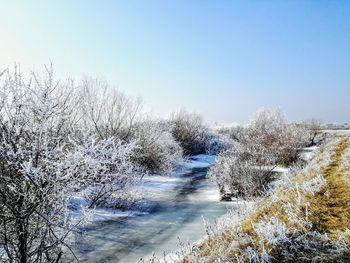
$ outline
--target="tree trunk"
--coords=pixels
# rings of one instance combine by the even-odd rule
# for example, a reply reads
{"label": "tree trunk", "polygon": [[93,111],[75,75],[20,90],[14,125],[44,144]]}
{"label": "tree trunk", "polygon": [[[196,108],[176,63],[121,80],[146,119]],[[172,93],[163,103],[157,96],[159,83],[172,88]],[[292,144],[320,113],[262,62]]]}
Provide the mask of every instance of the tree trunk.
{"label": "tree trunk", "polygon": [[27,257],[28,256],[27,249],[27,233],[25,223],[22,218],[18,220],[19,239],[19,250],[20,262],[22,263],[26,263],[28,262]]}

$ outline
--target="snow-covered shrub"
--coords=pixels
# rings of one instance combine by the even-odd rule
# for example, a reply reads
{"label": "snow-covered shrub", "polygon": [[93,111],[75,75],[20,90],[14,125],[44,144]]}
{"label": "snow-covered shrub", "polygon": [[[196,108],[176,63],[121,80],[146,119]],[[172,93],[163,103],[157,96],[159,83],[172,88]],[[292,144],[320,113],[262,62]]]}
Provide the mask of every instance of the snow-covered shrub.
{"label": "snow-covered shrub", "polygon": [[133,160],[147,171],[153,173],[166,173],[171,172],[174,162],[182,158],[182,149],[178,142],[176,142],[169,130],[162,122],[148,119],[136,123],[131,136],[136,143],[137,147],[133,156]]}
{"label": "snow-covered shrub", "polygon": [[205,131],[205,127],[201,116],[197,114],[193,113],[189,113],[184,110],[174,113],[171,117],[171,132],[176,141],[179,142],[184,152],[184,154],[189,155],[201,154],[206,152],[206,148]]}
{"label": "snow-covered shrub", "polygon": [[179,145],[174,139],[170,131],[169,125],[163,125],[160,121],[144,120],[140,118],[140,111],[141,105],[140,100],[127,97],[121,92],[112,88],[107,82],[94,79],[85,79],[81,86],[81,118],[83,126],[88,130],[92,130],[100,139],[106,139],[113,137],[127,143],[137,142],[137,146],[131,160],[138,166],[144,168],[145,172],[158,173],[169,172],[172,167],[172,163],[180,158],[182,154]]}
{"label": "snow-covered shrub", "polygon": [[231,196],[248,198],[257,196],[266,191],[269,184],[275,177],[273,170],[277,165],[289,165],[297,160],[299,152],[306,144],[309,132],[297,125],[287,123],[282,114],[278,111],[271,111],[263,109],[257,112],[253,117],[248,126],[238,128],[237,126],[233,129],[232,127],[220,132],[232,139],[229,149],[220,154],[215,165],[210,169],[209,174],[218,184],[220,191],[224,198]]}
{"label": "snow-covered shrub", "polygon": [[70,169],[70,173],[74,174],[79,183],[77,191],[82,191],[83,197],[90,201],[89,207],[92,208],[100,206],[119,206],[119,202],[124,202],[124,200],[129,198],[125,193],[133,194],[130,191],[135,183],[142,177],[132,160],[137,147],[135,142],[125,143],[118,139],[111,138],[101,140],[89,135],[84,135],[78,142],[74,142],[73,151],[68,154],[66,163],[68,167],[72,167],[77,170]]}
{"label": "snow-covered shrub", "polygon": [[301,149],[309,144],[310,136],[310,132],[304,126],[287,122],[283,114],[279,111],[273,111],[265,109],[259,109],[253,116],[247,126],[240,126],[236,125],[231,127],[220,127],[217,132],[233,140],[245,145],[250,153],[260,159],[260,162],[268,164],[273,159],[277,164],[288,165],[296,160]]}
{"label": "snow-covered shrub", "polygon": [[279,164],[289,164],[293,162],[297,159],[300,149],[306,146],[308,138],[308,132],[300,126],[287,123],[282,113],[278,111],[272,111],[265,109],[261,109],[254,114],[242,138],[239,139],[240,142],[247,145],[247,146],[253,154],[258,154],[263,153],[260,160],[265,163],[265,156],[269,158],[274,157]]}
{"label": "snow-covered shrub", "polygon": [[[273,170],[276,166],[266,166],[266,162],[262,163],[259,161],[260,155],[255,156],[250,153],[246,147],[246,146],[239,143],[236,143],[234,147],[218,155],[217,161],[214,166],[211,167],[208,173],[209,175],[217,184],[223,197],[227,195],[236,197],[247,198],[255,197],[261,195],[261,193],[265,191],[268,184],[273,180],[275,175]],[[269,163],[273,163],[272,159]],[[265,160],[267,161],[266,157],[265,155]]]}
{"label": "snow-covered shrub", "polygon": [[59,260],[66,245],[65,241],[67,235],[72,229],[69,213],[67,206],[76,181],[74,175],[69,172],[71,167],[66,163],[66,157],[70,147],[67,137],[73,134],[74,98],[74,88],[71,82],[61,84],[54,81],[52,68],[46,68],[46,72],[42,75],[32,74],[28,79],[23,77],[19,70],[15,67],[14,71],[6,70],[0,80],[0,167],[0,243],[8,262],[51,262]]}
{"label": "snow-covered shrub", "polygon": [[228,140],[205,125],[201,116],[197,114],[188,112],[184,110],[181,110],[171,116],[169,127],[174,138],[181,146],[183,150],[184,154],[188,155],[203,154],[216,154],[228,148],[229,143]]}

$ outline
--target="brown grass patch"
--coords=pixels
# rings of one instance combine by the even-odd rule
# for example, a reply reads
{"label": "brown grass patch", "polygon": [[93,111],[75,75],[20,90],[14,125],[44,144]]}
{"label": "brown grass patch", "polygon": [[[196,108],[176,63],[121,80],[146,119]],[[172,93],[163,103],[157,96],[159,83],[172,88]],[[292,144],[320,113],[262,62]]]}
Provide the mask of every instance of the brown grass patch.
{"label": "brown grass patch", "polygon": [[310,218],[315,230],[329,233],[335,238],[339,235],[335,235],[335,233],[350,228],[350,188],[346,176],[346,168],[341,168],[341,164],[343,160],[343,156],[349,145],[349,140],[345,139],[339,144],[334,154],[330,165],[322,169],[322,173],[327,181],[328,187],[319,192],[313,197],[308,197],[313,212],[311,218]]}

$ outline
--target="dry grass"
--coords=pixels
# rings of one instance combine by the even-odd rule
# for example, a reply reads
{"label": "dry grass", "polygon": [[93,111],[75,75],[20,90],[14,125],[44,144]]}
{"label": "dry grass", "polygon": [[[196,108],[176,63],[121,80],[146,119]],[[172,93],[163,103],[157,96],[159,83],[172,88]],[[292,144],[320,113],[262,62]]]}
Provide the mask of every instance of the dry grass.
{"label": "dry grass", "polygon": [[328,166],[322,169],[322,173],[327,181],[328,185],[326,189],[324,189],[308,200],[313,208],[313,212],[311,218],[310,218],[315,230],[329,233],[333,235],[340,231],[341,232],[350,227],[350,188],[347,182],[347,175],[345,169],[349,168],[342,168],[341,165],[343,161],[343,156],[349,145],[349,140],[347,139],[341,142],[337,148],[332,159],[332,163]]}

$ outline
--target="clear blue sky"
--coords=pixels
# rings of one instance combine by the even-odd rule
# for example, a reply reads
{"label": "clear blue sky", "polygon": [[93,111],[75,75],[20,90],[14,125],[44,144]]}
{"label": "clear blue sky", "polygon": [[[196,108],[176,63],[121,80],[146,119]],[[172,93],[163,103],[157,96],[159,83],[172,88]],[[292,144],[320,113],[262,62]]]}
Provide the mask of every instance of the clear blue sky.
{"label": "clear blue sky", "polygon": [[315,117],[328,121],[350,121],[350,1],[174,1],[129,1],[68,1],[0,1],[0,69],[19,61],[24,69],[40,68],[43,64],[53,61],[58,76],[79,78],[84,75],[103,77],[129,94],[143,97],[146,108],[162,117],[182,107],[205,115],[209,122],[245,122],[256,109],[262,107],[281,108],[290,119],[298,120]]}

